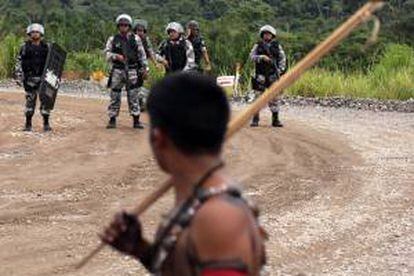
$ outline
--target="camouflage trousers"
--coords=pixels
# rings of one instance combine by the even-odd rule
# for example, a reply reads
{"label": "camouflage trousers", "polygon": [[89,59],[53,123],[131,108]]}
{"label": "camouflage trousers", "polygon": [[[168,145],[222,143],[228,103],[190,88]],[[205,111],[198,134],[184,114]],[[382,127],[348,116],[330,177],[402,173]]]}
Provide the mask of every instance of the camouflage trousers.
{"label": "camouflage trousers", "polygon": [[139,88],[139,99],[141,111],[145,111],[147,99],[149,95],[149,90],[142,86],[142,87]]}
{"label": "camouflage trousers", "polygon": [[[281,101],[280,97],[276,97],[275,99],[271,100],[268,104],[268,106],[272,113],[278,112],[280,111]],[[261,96],[264,92],[263,91],[253,90],[252,92],[252,96],[251,96],[254,100]]]}
{"label": "camouflage trousers", "polygon": [[128,102],[129,112],[131,116],[136,116],[140,115],[139,92],[140,80],[136,69],[130,69],[128,72],[128,79],[124,70],[114,69],[112,73],[112,78],[110,98],[110,103],[108,107],[108,113],[109,117],[118,117],[121,105],[122,93],[123,86],[125,87],[127,92],[127,98]]}
{"label": "camouflage trousers", "polygon": [[[36,104],[38,96],[38,91],[40,83],[40,79],[38,80],[36,79],[26,80],[24,87],[25,85],[25,96],[26,100],[25,109],[25,115],[28,116],[33,116],[35,112]],[[41,97],[39,97],[40,103],[40,111],[42,115],[50,115],[50,109],[47,109],[45,103],[43,102]]]}

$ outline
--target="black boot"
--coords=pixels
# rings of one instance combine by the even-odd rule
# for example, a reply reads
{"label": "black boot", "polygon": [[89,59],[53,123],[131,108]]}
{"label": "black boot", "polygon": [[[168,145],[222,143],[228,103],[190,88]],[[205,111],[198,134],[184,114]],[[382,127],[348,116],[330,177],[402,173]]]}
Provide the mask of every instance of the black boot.
{"label": "black boot", "polygon": [[255,114],[250,125],[252,127],[257,127],[259,126],[260,116],[258,112],[257,114]]}
{"label": "black boot", "polygon": [[51,126],[50,128],[49,119],[49,115],[43,115],[43,130],[46,132],[48,132],[52,130]]}
{"label": "black boot", "polygon": [[116,117],[110,117],[110,119],[106,128],[109,129],[115,129],[116,127]]}
{"label": "black boot", "polygon": [[32,131],[32,115],[26,115],[26,119],[25,126],[23,130],[24,131]]}
{"label": "black boot", "polygon": [[144,127],[140,121],[140,119],[139,121],[140,117],[139,115],[137,116],[133,116],[133,128],[136,129],[144,129]]}
{"label": "black boot", "polygon": [[279,118],[279,112],[273,112],[272,115],[272,126],[275,127],[283,127],[283,125],[280,121]]}

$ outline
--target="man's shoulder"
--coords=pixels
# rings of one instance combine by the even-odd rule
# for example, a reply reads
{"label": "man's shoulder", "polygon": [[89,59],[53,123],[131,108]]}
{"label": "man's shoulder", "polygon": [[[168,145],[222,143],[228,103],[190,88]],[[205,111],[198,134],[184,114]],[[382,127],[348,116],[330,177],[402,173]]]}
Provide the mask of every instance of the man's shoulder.
{"label": "man's shoulder", "polygon": [[246,254],[245,250],[250,246],[252,230],[255,226],[250,214],[240,204],[236,204],[220,196],[208,200],[198,211],[194,218],[189,230],[190,235],[199,253],[201,258],[210,256],[214,256],[218,258],[229,255],[240,257]]}
{"label": "man's shoulder", "polygon": [[[249,215],[241,204],[234,203],[232,198],[227,199],[225,195],[212,198],[202,205],[194,217],[193,226],[197,231],[201,231],[208,235],[227,235],[231,233],[235,233],[240,231],[241,227],[246,226],[249,222]],[[206,227],[213,225],[216,227]]]}

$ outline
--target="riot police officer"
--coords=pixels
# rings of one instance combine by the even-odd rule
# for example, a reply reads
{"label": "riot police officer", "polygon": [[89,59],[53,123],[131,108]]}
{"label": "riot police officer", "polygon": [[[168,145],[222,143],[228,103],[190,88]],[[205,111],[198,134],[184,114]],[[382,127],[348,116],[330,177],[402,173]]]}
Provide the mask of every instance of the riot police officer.
{"label": "riot police officer", "polygon": [[111,100],[108,108],[109,122],[107,126],[108,129],[116,128],[116,118],[119,114],[121,103],[121,93],[124,86],[126,87],[130,115],[133,117],[133,127],[142,130],[143,126],[140,121],[139,88],[142,86],[144,78],[148,71],[148,64],[144,48],[141,39],[132,32],[132,18],[126,14],[122,14],[116,18],[116,23],[118,27],[119,33],[109,38],[106,45],[105,51],[107,60],[110,62],[112,67],[110,79],[108,85],[111,90]]}
{"label": "riot police officer", "polygon": [[206,66],[205,69],[207,71],[211,71],[211,64],[210,59],[205,42],[203,38],[200,33],[200,26],[198,22],[194,20],[192,20],[187,23],[187,38],[192,44],[194,50],[195,58],[195,62],[197,66],[198,71],[202,72],[203,71],[202,64],[201,65],[203,58]]}
{"label": "riot police officer", "polygon": [[160,44],[158,52],[156,56],[158,62],[162,63],[164,66],[167,74],[174,72],[183,71],[188,71],[195,70],[196,68],[194,50],[192,45],[190,41],[184,37],[184,30],[181,24],[174,22],[170,22],[166,28],[166,32],[169,37]]}
{"label": "riot police officer", "polygon": [[[41,78],[43,74],[49,50],[49,45],[44,40],[45,31],[43,25],[35,23],[28,26],[26,32],[29,38],[21,47],[17,59],[15,70],[15,76],[18,83],[24,87],[26,100],[25,109],[26,122],[23,131],[32,131],[32,118],[34,114],[38,95],[38,91],[41,83]],[[40,111],[43,117],[43,128],[46,132],[52,130],[49,123],[50,110],[45,102],[45,99],[40,97]]]}
{"label": "riot police officer", "polygon": [[[250,56],[251,60],[255,63],[255,74],[252,80],[252,87],[257,97],[262,93],[282,76],[286,72],[287,68],[286,55],[280,43],[276,39],[277,32],[275,28],[269,25],[266,25],[261,27],[259,33],[261,40],[257,43],[256,43],[251,51]],[[272,126],[275,127],[284,127],[283,126],[279,119],[280,99],[275,99],[269,103],[269,107],[272,113]],[[260,118],[258,112],[254,117],[251,124],[252,127],[258,127]]]}

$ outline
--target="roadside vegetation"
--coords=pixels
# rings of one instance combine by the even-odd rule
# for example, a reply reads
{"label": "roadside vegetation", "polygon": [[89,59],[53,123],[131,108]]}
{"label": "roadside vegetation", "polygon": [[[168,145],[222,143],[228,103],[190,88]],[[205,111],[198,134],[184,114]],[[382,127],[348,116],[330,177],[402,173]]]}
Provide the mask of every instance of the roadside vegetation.
{"label": "roadside vegetation", "polygon": [[[12,76],[12,70],[18,49],[25,38],[24,29],[30,21],[43,22],[46,27],[46,35],[49,41],[57,42],[69,52],[65,70],[86,78],[94,71],[109,72],[102,52],[107,38],[116,31],[113,21],[117,14],[128,11],[134,18],[144,18],[149,21],[151,38],[155,47],[164,37],[164,25],[173,19],[184,23],[191,19],[200,21],[203,35],[207,43],[213,64],[213,75],[234,75],[237,62],[242,65],[241,76],[241,87],[243,92],[249,92],[249,82],[253,67],[248,57],[252,45],[258,40],[257,33],[260,26],[267,23],[274,25],[279,31],[278,37],[288,55],[291,67],[351,14],[365,1],[342,1],[336,0],[303,2],[296,0],[254,0],[184,1],[180,0],[158,1],[137,0],[115,1],[66,1],[51,0],[43,1],[32,0],[28,1],[9,1],[1,6],[3,12],[0,16],[0,78],[8,78]],[[360,29],[315,68],[310,71],[295,85],[286,91],[291,95],[314,96],[321,97],[339,95],[349,97],[388,99],[404,99],[414,98],[414,65],[413,56],[414,34],[414,0],[390,0],[388,6],[378,15],[383,23],[378,43],[367,49],[363,47],[372,27],[369,23]],[[162,71],[151,65],[151,75],[146,85],[149,85],[162,76]]]}

